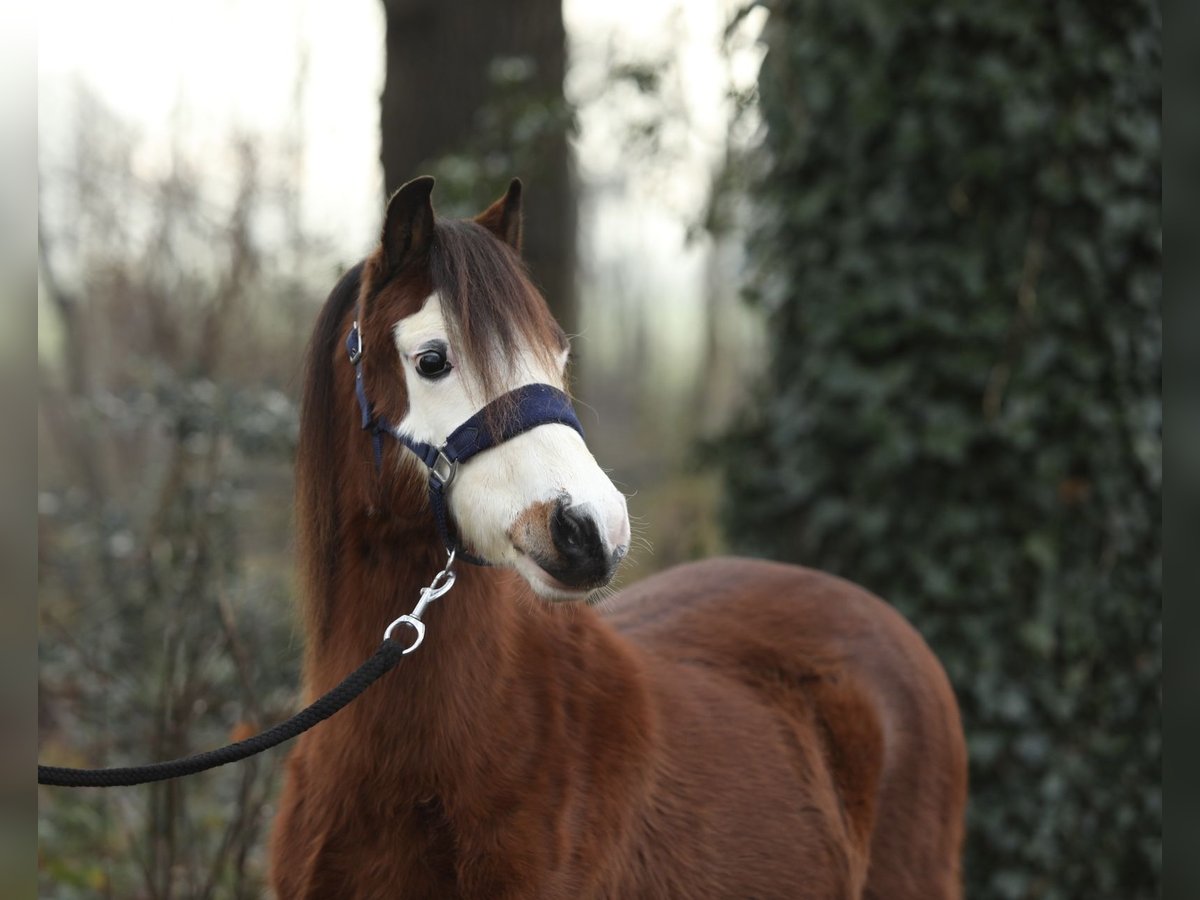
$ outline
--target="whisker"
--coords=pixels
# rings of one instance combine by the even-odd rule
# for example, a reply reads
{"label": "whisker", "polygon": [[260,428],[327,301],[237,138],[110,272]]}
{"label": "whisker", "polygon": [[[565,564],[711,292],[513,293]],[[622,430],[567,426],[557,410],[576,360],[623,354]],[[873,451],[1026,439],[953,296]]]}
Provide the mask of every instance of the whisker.
{"label": "whisker", "polygon": [[619,588],[612,585],[607,585],[597,589],[588,601],[589,605],[600,609],[610,611],[613,605],[612,601],[619,592]]}
{"label": "whisker", "polygon": [[653,544],[649,539],[643,536],[639,536],[631,539],[631,544],[634,545],[649,555],[653,555],[655,551]]}
{"label": "whisker", "polygon": [[586,408],[592,415],[597,426],[601,423],[602,419],[600,412],[593,406],[578,398],[572,397],[574,404],[578,407]]}

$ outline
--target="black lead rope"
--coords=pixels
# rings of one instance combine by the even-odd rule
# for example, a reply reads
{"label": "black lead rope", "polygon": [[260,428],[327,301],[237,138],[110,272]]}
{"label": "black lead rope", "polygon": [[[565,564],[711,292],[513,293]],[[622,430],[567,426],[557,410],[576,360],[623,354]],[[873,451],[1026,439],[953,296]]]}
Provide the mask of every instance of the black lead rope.
{"label": "black lead rope", "polygon": [[382,676],[395,667],[409,647],[387,638],[372,656],[338,685],[309,706],[285,721],[253,737],[213,750],[173,760],[141,766],[97,769],[79,769],[38,765],[38,784],[71,787],[109,787],[137,785],[190,775],[241,760],[268,750],[305,732],[345,707]]}

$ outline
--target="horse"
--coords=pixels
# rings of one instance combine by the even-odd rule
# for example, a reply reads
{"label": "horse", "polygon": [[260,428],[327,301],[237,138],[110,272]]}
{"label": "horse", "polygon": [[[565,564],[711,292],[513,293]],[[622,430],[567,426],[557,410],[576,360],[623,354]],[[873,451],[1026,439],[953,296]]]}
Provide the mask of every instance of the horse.
{"label": "horse", "polygon": [[[424,611],[427,633],[420,647],[345,710],[301,738],[288,758],[270,841],[270,881],[281,900],[304,898],[889,898],[958,898],[967,781],[965,744],[955,698],[939,662],[914,628],[883,600],[834,575],[774,562],[727,558],[687,564],[656,574],[599,603],[589,602],[612,578],[631,542],[625,499],[595,461],[564,402],[570,346],[522,264],[520,181],[473,220],[434,217],[431,177],[405,183],[387,204],[379,246],[340,279],[319,313],[307,356],[296,467],[297,554],[303,591],[304,691],[310,698],[331,689],[379,645],[383,628],[447,563],[447,545],[485,565],[457,565],[454,590]],[[485,451],[455,462],[439,454],[463,425],[500,436]],[[538,390],[540,411],[522,410]]]}

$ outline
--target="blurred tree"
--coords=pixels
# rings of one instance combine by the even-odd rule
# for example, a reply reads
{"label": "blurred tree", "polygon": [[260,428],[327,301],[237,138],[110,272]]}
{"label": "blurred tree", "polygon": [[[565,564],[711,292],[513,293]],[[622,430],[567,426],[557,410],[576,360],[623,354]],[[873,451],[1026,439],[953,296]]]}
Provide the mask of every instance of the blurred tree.
{"label": "blurred tree", "polygon": [[478,212],[503,192],[513,175],[526,181],[524,256],[560,324],[571,334],[578,324],[575,278],[576,206],[571,183],[567,137],[572,118],[563,97],[565,37],[560,0],[519,0],[510,4],[479,0],[445,3],[428,0],[383,0],[386,17],[386,76],[381,101],[381,156],[387,193],[418,174],[429,173],[440,178],[436,199],[440,208],[460,216]]}
{"label": "blurred tree", "polygon": [[771,5],[760,86],[767,137],[760,158],[766,173],[757,190],[760,222],[749,248],[757,270],[750,295],[767,316],[771,363],[756,403],[726,444],[726,530],[739,549],[834,570],[881,593],[910,617],[939,653],[958,692],[972,755],[966,895],[977,898],[1156,897],[1161,867],[1161,272],[1160,175],[1161,17],[1153,0],[1100,5],[1066,2],[878,4],[864,0],[786,0]]}

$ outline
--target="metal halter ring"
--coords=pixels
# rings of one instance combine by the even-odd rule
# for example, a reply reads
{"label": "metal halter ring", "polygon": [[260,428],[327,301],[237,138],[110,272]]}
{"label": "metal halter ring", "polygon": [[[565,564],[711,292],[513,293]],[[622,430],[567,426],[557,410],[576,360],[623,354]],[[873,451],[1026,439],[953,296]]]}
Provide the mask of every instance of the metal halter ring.
{"label": "metal halter ring", "polygon": [[361,331],[359,328],[357,319],[353,322],[352,334],[356,344],[348,350],[350,363],[355,366],[362,359],[365,349]]}

